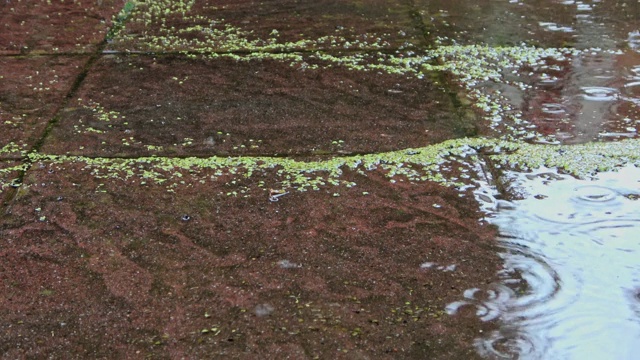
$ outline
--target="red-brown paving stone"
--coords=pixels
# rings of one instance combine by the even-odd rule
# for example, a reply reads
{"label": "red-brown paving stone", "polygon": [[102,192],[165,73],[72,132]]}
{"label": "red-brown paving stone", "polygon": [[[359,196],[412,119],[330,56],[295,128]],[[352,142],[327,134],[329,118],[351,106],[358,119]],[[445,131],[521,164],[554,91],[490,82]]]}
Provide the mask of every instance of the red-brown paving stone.
{"label": "red-brown paving stone", "polygon": [[[309,0],[259,1],[240,0],[236,1],[219,1],[197,2],[187,7],[179,7],[187,11],[177,11],[178,5],[170,8],[160,3],[150,4],[140,3],[129,17],[122,32],[108,45],[108,49],[123,51],[152,51],[156,52],[189,51],[256,51],[256,47],[270,47],[278,51],[305,50],[367,50],[411,48],[423,41],[423,33],[416,26],[412,14],[413,8],[404,1],[370,0],[365,3],[339,0]],[[168,38],[181,41],[167,41]],[[276,43],[282,46],[273,48]],[[239,43],[238,39],[246,39]]]}
{"label": "red-brown paving stone", "polygon": [[[2,220],[0,251],[0,309],[0,351],[8,357],[202,358],[222,356],[235,357],[352,358],[476,359],[471,343],[480,331],[489,331],[495,324],[479,322],[474,313],[449,316],[443,313],[445,305],[460,298],[464,289],[484,286],[494,278],[499,261],[493,246],[494,229],[479,224],[476,204],[456,191],[431,183],[392,183],[374,172],[366,176],[348,172],[344,177],[359,184],[352,188],[329,188],[303,193],[295,191],[272,203],[257,183],[274,179],[275,172],[240,180],[232,186],[221,179],[183,184],[171,192],[159,185],[141,185],[135,181],[95,179],[81,162],[57,164],[35,163]],[[446,266],[457,265],[451,272],[419,266],[427,261]],[[230,189],[245,189],[248,197],[220,195]]]}
{"label": "red-brown paving stone", "polygon": [[108,55],[99,60],[92,69],[77,94],[64,111],[59,122],[45,144],[43,152],[96,156],[186,155],[209,155],[312,154],[378,152],[428,145],[474,133],[476,124],[465,124],[459,118],[448,94],[428,80],[406,75],[394,75],[370,71],[354,71],[340,66],[304,70],[278,60],[237,61],[232,59],[199,60],[171,57],[122,56]]}
{"label": "red-brown paving stone", "polygon": [[[81,73],[88,57],[42,56],[44,57],[0,57],[0,148],[14,142],[22,151],[31,148],[41,138],[46,127],[62,104],[77,77]],[[0,154],[3,157],[11,156],[20,157],[20,151],[13,151],[6,154]]]}
{"label": "red-brown paving stone", "polygon": [[119,11],[124,2],[120,0],[100,0],[96,1],[80,0],[39,0],[27,1],[12,0],[0,2],[0,55],[8,54],[79,53],[94,51],[104,39],[112,23],[112,16]]}

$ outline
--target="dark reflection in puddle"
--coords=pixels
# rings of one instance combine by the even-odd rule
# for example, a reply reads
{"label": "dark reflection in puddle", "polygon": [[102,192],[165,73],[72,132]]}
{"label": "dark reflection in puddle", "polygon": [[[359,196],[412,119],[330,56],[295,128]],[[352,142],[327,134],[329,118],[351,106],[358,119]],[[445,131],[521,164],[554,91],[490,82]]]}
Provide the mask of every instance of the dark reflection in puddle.
{"label": "dark reflection in puddle", "polygon": [[547,169],[531,174],[512,173],[508,175],[514,188],[518,188],[525,198],[511,202],[511,207],[499,206],[502,201],[486,201],[490,196],[485,188],[477,198],[484,206],[492,223],[499,226],[503,248],[504,268],[500,273],[501,283],[493,286],[498,296],[478,296],[479,289],[468,289],[462,300],[448,305],[447,310],[451,315],[464,305],[476,306],[478,316],[483,320],[499,319],[502,325],[500,330],[478,339],[476,343],[479,353],[488,358],[553,359],[636,359],[640,351],[640,237],[640,206],[632,199],[640,193],[640,168],[626,167],[615,173],[600,173],[598,180],[588,181],[550,173]]}
{"label": "dark reflection in puddle", "polygon": [[640,34],[637,25],[640,20],[640,3],[634,0],[604,1],[593,1],[517,0],[493,0],[469,1],[459,0],[437,1],[415,0],[416,5],[428,12],[439,36],[444,36],[456,39],[460,43],[485,43],[492,46],[510,46],[525,42],[544,47],[584,46],[591,47],[614,47],[620,39],[628,41],[631,47],[640,48]]}
{"label": "dark reflection in puddle", "polygon": [[[496,199],[488,189],[478,191],[476,199],[483,203],[492,223],[500,228],[504,267],[500,274],[502,281],[488,289],[467,289],[459,300],[445,307],[448,314],[471,310],[483,321],[498,319],[502,325],[500,330],[477,339],[476,345],[480,355],[494,359],[636,359],[640,353],[640,240],[640,208],[637,201],[640,191],[640,169],[626,168],[615,174],[600,174],[597,181],[581,181],[546,169],[534,174],[510,173],[512,190],[523,199],[511,202]],[[573,49],[513,68],[504,68],[500,77],[466,87],[480,94],[476,100],[488,97],[501,105],[502,112],[486,105],[491,136],[511,136],[525,141],[572,144],[638,137],[640,127],[640,1],[621,1],[486,0],[478,2],[458,1],[424,1],[437,35],[454,44],[486,44],[492,47],[532,45],[541,48],[569,48]]]}
{"label": "dark reflection in puddle", "polygon": [[503,108],[522,113],[510,119],[504,116],[487,116],[493,136],[510,136],[532,142],[573,144],[594,141],[610,141],[637,137],[640,130],[640,71],[640,3],[634,0],[620,1],[486,0],[478,2],[460,1],[418,1],[415,5],[423,10],[433,27],[434,35],[444,44],[485,44],[492,47],[509,47],[534,46],[538,48],[566,48],[578,50],[561,58],[549,58],[515,69],[505,69],[498,84],[482,84],[475,87],[484,94],[500,100]]}

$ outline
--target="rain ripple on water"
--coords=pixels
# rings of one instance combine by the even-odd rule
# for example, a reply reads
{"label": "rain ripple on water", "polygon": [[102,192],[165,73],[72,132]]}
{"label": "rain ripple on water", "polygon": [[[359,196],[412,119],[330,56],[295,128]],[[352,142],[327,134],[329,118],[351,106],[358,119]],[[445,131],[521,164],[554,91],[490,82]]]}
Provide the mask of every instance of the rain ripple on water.
{"label": "rain ripple on water", "polygon": [[499,227],[501,244],[504,248],[504,268],[499,274],[502,281],[489,290],[471,289],[463,294],[463,299],[448,306],[447,312],[454,315],[461,306],[474,306],[479,317],[484,320],[498,319],[502,325],[499,330],[476,341],[478,352],[487,358],[554,359],[637,359],[640,352],[640,236],[640,169],[628,166],[617,173],[602,173],[597,181],[578,180],[569,176],[554,174],[547,169],[533,174],[511,173],[512,186],[525,195],[525,199],[511,202],[493,201],[486,188],[479,192],[478,200],[482,201],[493,223]]}
{"label": "rain ripple on water", "polygon": [[608,87],[598,87],[595,86],[591,87],[582,87],[581,89],[582,93],[582,97],[586,100],[595,101],[612,101],[617,99],[619,95],[618,91],[616,89]]}

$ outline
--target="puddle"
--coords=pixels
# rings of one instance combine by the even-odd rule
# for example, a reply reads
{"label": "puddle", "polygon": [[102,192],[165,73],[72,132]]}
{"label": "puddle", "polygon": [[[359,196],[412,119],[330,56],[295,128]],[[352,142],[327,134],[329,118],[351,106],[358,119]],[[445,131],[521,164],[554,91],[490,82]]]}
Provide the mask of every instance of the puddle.
{"label": "puddle", "polygon": [[581,87],[582,95],[585,100],[596,101],[612,101],[616,99],[618,95],[616,89],[611,88],[607,87],[594,87],[589,86],[585,87]]}
{"label": "puddle", "polygon": [[[521,116],[517,119],[521,124],[511,126],[524,132],[538,134],[534,142],[549,142],[561,144],[574,144],[595,141],[608,141],[636,137],[640,128],[640,79],[638,75],[639,53],[631,51],[605,50],[598,49],[592,52],[586,51],[560,57],[543,59],[529,67],[522,67],[516,71],[508,70],[503,73],[503,84],[493,85],[505,95],[500,101],[503,107],[519,111]],[[506,129],[498,129],[501,133]]]}
{"label": "puddle", "polygon": [[512,191],[522,196],[523,200],[508,201],[494,199],[487,188],[479,191],[477,198],[483,205],[489,221],[499,227],[499,240],[503,248],[504,269],[500,271],[501,284],[494,284],[491,290],[468,289],[462,299],[449,305],[445,310],[454,315],[461,307],[470,306],[477,308],[476,314],[483,320],[499,319],[501,326],[499,330],[476,340],[477,351],[485,357],[492,359],[514,358],[525,359],[635,359],[640,350],[640,239],[637,235],[640,231],[640,169],[629,166],[616,173],[602,173],[594,181],[580,180],[545,169],[532,173],[509,173]]}
{"label": "puddle", "polygon": [[610,141],[636,137],[640,126],[640,91],[637,68],[640,63],[640,4],[634,1],[605,2],[599,1],[556,1],[552,0],[508,1],[487,0],[481,6],[474,2],[448,1],[417,2],[429,13],[438,37],[446,44],[485,44],[493,48],[531,46],[548,49],[564,49],[561,56],[552,55],[522,66],[505,67],[500,75],[471,86],[470,90],[474,103],[491,102],[488,106],[476,106],[487,113],[489,136],[543,143],[574,144],[595,141]]}

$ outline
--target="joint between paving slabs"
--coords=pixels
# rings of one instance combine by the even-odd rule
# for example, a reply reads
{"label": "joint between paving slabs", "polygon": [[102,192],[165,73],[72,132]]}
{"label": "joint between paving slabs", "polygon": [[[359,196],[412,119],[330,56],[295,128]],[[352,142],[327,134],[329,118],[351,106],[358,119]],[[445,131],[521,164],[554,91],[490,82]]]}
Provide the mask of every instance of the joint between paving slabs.
{"label": "joint between paving slabs", "polygon": [[415,28],[417,28],[422,36],[423,45],[428,49],[433,48],[434,43],[434,38],[432,34],[436,33],[432,30],[432,26],[429,26],[427,22],[424,21],[424,17],[420,11],[415,4],[414,0],[407,0],[406,2],[408,6],[411,10],[409,12],[409,16],[412,20]]}
{"label": "joint between paving slabs", "polygon": [[483,172],[485,179],[489,185],[494,187],[499,195],[503,200],[512,200],[517,197],[510,192],[508,187],[504,180],[503,171],[498,167],[494,163],[491,159],[489,155],[482,149],[478,149],[477,152],[478,157],[481,161],[479,163]]}
{"label": "joint between paving slabs", "polygon": [[[28,151],[26,156],[22,157],[20,161],[24,166],[18,172],[17,177],[15,182],[16,186],[11,188],[4,193],[2,207],[6,208],[4,212],[4,216],[10,215],[11,209],[11,204],[18,192],[18,188],[22,185],[26,174],[30,170],[33,161],[28,154],[38,153],[51,132],[60,119],[61,113],[75,96],[95,62],[102,56],[112,30],[110,30],[102,41],[96,47],[84,65],[81,72],[77,76],[69,90],[62,100],[59,107],[56,110],[54,114],[48,122],[40,137]],[[58,54],[37,54],[32,57],[49,56],[64,56],[64,54],[56,53]],[[113,24],[112,29],[114,29],[118,26],[122,26],[126,18],[121,21]],[[73,56],[86,56],[88,53],[74,53]],[[23,54],[19,54],[15,57],[24,56],[30,56]]]}

